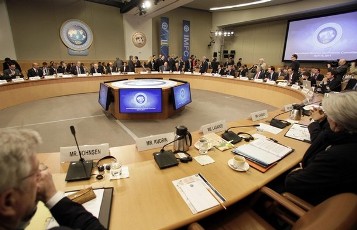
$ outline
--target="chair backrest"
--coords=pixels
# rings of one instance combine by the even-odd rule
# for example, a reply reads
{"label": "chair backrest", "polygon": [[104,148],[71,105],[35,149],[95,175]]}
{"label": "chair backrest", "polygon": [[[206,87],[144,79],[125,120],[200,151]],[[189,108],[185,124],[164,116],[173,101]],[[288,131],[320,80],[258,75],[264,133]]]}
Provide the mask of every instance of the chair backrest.
{"label": "chair backrest", "polygon": [[326,200],[313,208],[300,218],[294,225],[292,229],[322,229],[326,230],[333,229],[341,229],[346,230],[353,229],[357,229],[357,195],[352,193],[342,193],[334,196]]}

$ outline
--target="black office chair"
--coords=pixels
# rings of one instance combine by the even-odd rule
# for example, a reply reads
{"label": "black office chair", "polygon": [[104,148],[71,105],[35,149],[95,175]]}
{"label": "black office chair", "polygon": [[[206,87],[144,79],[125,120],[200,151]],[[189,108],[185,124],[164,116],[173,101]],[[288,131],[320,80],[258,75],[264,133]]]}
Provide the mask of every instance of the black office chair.
{"label": "black office chair", "polygon": [[[306,202],[291,194],[287,194],[281,195],[266,187],[264,187],[259,191],[262,193],[273,199],[278,205],[283,207],[290,212],[294,214],[298,217],[297,221],[290,219],[290,215],[281,211],[277,213],[280,219],[291,225],[293,229],[319,229],[330,230],[341,229],[348,230],[357,229],[357,195],[352,193],[344,193],[333,196],[318,205],[314,207]],[[250,208],[248,207],[235,215],[232,219],[228,219],[217,228],[209,228],[212,229],[230,229],[234,230],[243,229],[253,229],[257,230],[262,229],[274,229],[274,227],[272,226]],[[197,223],[193,223],[187,227],[190,230],[203,230],[204,228]]]}

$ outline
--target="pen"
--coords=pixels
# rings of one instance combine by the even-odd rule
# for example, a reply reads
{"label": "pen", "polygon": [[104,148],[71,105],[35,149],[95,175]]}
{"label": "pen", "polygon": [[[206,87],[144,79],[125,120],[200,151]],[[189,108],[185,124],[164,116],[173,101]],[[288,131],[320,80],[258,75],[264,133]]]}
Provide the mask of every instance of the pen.
{"label": "pen", "polygon": [[226,200],[213,186],[204,178],[202,174],[198,173],[197,175],[211,188],[214,192],[222,201],[226,201]]}
{"label": "pen", "polygon": [[222,201],[221,201],[214,195],[210,189],[206,188],[208,191],[218,202],[225,210],[227,209],[225,205],[224,205]]}
{"label": "pen", "polygon": [[277,140],[272,138],[267,138],[270,140],[276,143],[278,143],[278,141]]}

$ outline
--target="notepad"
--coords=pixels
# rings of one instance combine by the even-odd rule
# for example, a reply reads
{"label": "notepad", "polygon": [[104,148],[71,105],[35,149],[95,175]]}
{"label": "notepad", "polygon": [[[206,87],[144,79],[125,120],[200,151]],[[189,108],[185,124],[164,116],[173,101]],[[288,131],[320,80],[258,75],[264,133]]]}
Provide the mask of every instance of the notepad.
{"label": "notepad", "polygon": [[286,156],[294,150],[291,148],[269,140],[270,139],[265,139],[261,138],[253,141],[248,144],[242,145],[234,149],[233,152],[237,154],[241,155],[263,166],[267,167],[272,164],[280,160]]}
{"label": "notepad", "polygon": [[310,142],[310,134],[308,129],[307,126],[298,124],[293,124],[295,125],[292,125],[290,129],[289,129],[285,135],[287,137],[302,141],[306,142]]}

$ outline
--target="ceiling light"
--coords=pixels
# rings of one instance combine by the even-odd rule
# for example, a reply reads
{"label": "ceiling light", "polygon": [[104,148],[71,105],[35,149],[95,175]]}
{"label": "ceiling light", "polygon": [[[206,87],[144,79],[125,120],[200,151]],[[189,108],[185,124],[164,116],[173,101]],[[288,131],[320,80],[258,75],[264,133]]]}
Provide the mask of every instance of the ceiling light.
{"label": "ceiling light", "polygon": [[220,7],[216,7],[210,8],[211,11],[218,10],[230,9],[235,8],[243,7],[253,5],[260,4],[272,1],[270,0],[258,0],[260,1],[249,2],[251,3],[246,3],[235,5]]}

